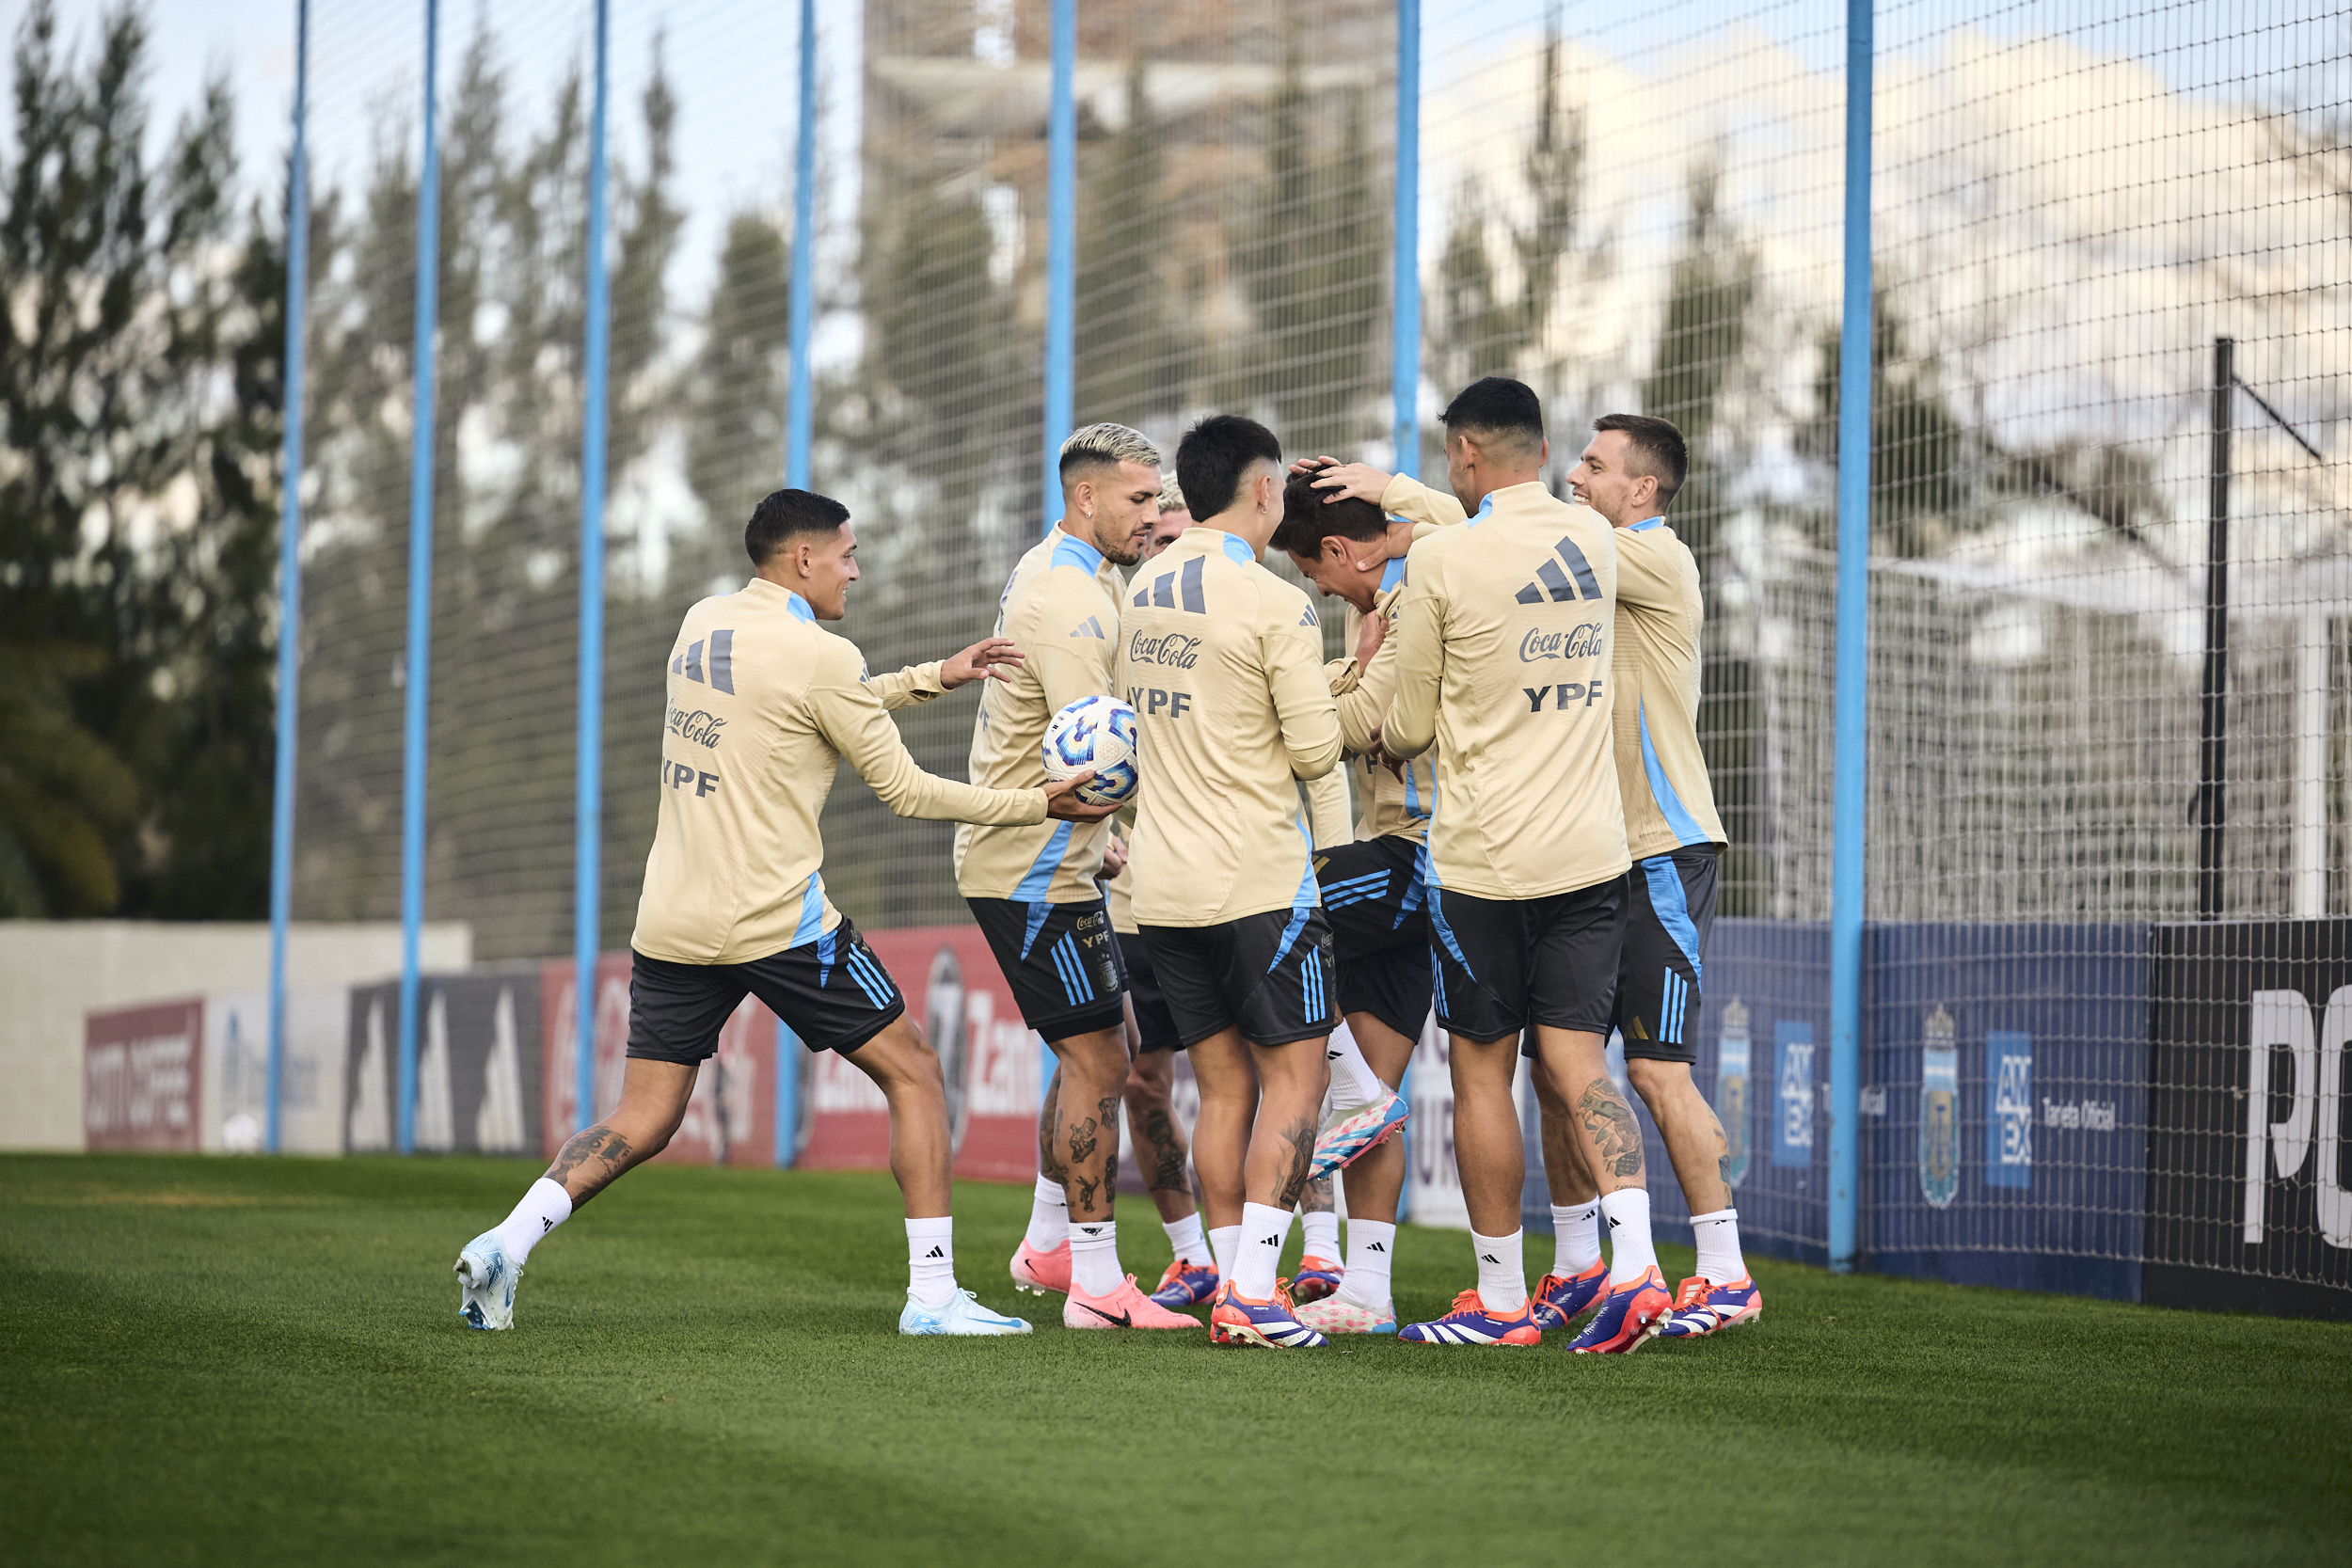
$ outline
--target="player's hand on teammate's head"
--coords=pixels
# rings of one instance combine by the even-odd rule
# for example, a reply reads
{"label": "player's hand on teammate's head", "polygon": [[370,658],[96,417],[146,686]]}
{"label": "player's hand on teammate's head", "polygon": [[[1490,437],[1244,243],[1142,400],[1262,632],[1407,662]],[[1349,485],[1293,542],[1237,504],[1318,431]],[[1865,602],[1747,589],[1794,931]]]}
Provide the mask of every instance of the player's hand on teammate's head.
{"label": "player's hand on teammate's head", "polygon": [[[1343,464],[1329,457],[1318,457],[1311,465],[1320,472],[1313,482],[1315,488],[1325,491],[1324,500],[1327,504],[1344,498],[1356,498],[1379,505],[1392,476],[1369,465],[1359,462]],[[1298,467],[1303,469],[1310,465],[1303,463]]]}
{"label": "player's hand on teammate's head", "polygon": [[951,689],[986,677],[1009,682],[1013,672],[1025,659],[1009,638],[992,637],[971,645],[941,663],[941,682],[944,688]]}
{"label": "player's hand on teammate's head", "polygon": [[1362,616],[1354,654],[1355,658],[1359,670],[1369,666],[1384,642],[1387,632],[1386,617],[1377,612]]}
{"label": "player's hand on teammate's head", "polygon": [[1076,790],[1096,776],[1091,769],[1057,783],[1049,783],[1045,787],[1048,818],[1090,823],[1104,820],[1120,808],[1119,802],[1098,805],[1088,804],[1075,794]]}

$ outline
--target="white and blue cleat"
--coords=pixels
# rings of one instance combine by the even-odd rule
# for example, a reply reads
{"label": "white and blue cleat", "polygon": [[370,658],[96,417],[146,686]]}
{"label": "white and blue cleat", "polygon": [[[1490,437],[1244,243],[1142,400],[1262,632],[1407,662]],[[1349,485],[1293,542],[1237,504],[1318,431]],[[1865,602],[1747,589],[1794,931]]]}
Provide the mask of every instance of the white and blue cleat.
{"label": "white and blue cleat", "polygon": [[521,1268],[508,1258],[497,1229],[483,1233],[466,1245],[453,1268],[461,1287],[460,1313],[468,1327],[486,1331],[511,1329],[516,1293]]}
{"label": "white and blue cleat", "polygon": [[1310,1179],[1317,1179],[1348,1165],[1371,1150],[1406,1122],[1410,1114],[1408,1103],[1393,1090],[1385,1090],[1381,1099],[1344,1114],[1337,1114],[1321,1129],[1311,1157]]}
{"label": "white and blue cleat", "polygon": [[898,1325],[899,1334],[913,1336],[1002,1336],[1029,1334],[1032,1330],[1027,1321],[999,1314],[978,1303],[973,1291],[959,1289],[947,1303],[935,1308],[922,1305],[910,1291]]}

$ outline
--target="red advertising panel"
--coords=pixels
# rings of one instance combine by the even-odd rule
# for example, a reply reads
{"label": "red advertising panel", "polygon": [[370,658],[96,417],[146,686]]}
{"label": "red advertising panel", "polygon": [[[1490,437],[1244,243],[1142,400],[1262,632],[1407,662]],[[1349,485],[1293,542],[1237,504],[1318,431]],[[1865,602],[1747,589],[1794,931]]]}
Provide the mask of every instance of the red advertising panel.
{"label": "red advertising panel", "polygon": [[89,1014],[86,1017],[86,1143],[90,1150],[134,1149],[196,1151],[199,1148],[203,1002],[193,1000]]}
{"label": "red advertising panel", "polygon": [[[956,925],[864,933],[907,997],[911,1013],[942,1058],[956,1140],[955,1174],[960,1178],[1026,1182],[1034,1179],[1042,1041],[1025,1026],[982,935],[976,927]],[[887,1162],[887,1124],[880,1096],[855,1069],[826,1054],[818,1058],[812,1136],[803,1165],[881,1165]],[[826,1129],[829,1099],[840,1104],[835,1128]]]}
{"label": "red advertising panel", "polygon": [[[748,996],[723,1027],[716,1055],[700,1072],[684,1120],[659,1160],[673,1163],[770,1166],[775,1160],[776,1022],[772,1014]],[[577,1116],[576,970],[570,961],[546,963],[542,971],[544,1151],[550,1160],[583,1119]],[[601,1117],[618,1104],[629,1026],[629,953],[600,955],[596,974],[594,1055],[594,1109]]]}

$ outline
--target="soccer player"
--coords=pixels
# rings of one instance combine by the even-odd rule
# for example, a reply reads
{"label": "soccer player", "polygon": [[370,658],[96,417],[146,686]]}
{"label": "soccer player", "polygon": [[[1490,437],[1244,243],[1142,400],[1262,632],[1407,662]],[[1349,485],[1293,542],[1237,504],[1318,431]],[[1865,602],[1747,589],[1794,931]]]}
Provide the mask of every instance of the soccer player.
{"label": "soccer player", "polygon": [[[1614,1013],[1631,1085],[1651,1111],[1688,1203],[1698,1248],[1697,1273],[1681,1282],[1671,1313],[1651,1326],[1655,1338],[1697,1338],[1759,1318],[1762,1298],[1743,1261],[1724,1164],[1727,1147],[1720,1121],[1692,1081],[1704,951],[1715,913],[1718,857],[1725,842],[1695,727],[1700,690],[1703,602],[1696,561],[1664,518],[1688,472],[1686,443],[1673,423],[1655,418],[1613,413],[1598,420],[1571,479],[1572,492],[1617,531],[1618,597],[1612,663],[1613,751],[1632,864]],[[1597,1295],[1602,1278],[1596,1190],[1570,1132],[1572,1110],[1554,1084],[1539,1073],[1535,1079],[1555,1227],[1555,1267],[1537,1288],[1537,1314],[1549,1326],[1565,1326]]]}
{"label": "soccer player", "polygon": [[[1014,1282],[1027,1289],[1064,1291],[1063,1323],[1073,1328],[1195,1329],[1200,1322],[1153,1303],[1119,1266],[1114,1203],[1120,1132],[1120,1094],[1128,1073],[1123,973],[1099,879],[1112,838],[1107,821],[1081,830],[1074,823],[960,827],[954,843],[957,881],[1028,1024],[1048,1041],[1058,1062],[1041,1115],[1041,1169],[1032,1219],[1053,1218],[1046,1189],[1060,1188],[1066,1250],[1039,1251],[1025,1235],[1009,1265]],[[1144,436],[1122,425],[1098,422],[1072,434],[1059,451],[1063,518],[1017,562],[1001,597],[995,630],[1028,655],[1009,679],[984,689],[974,726],[969,769],[973,783],[1004,789],[1038,788],[1046,783],[1041,745],[1050,720],[1070,704],[1114,693],[1123,565],[1133,565],[1157,513],[1160,452]]]}
{"label": "soccer player", "polygon": [[1193,1147],[1222,1282],[1212,1303],[1212,1339],[1291,1349],[1326,1343],[1299,1321],[1277,1269],[1295,1207],[1308,1180],[1328,1072],[1322,1050],[1333,1027],[1331,960],[1295,781],[1320,779],[1340,760],[1339,721],[1323,671],[1319,623],[1308,596],[1261,564],[1281,510],[1280,451],[1272,432],[1247,418],[1216,415],[1194,426],[1178,448],[1177,477],[1196,522],[1136,580],[1122,611],[1121,685],[1139,720],[1142,784],[1131,863],[1136,879],[1135,913],[1202,1093]]}
{"label": "soccer player", "polygon": [[855,645],[817,625],[845,615],[849,587],[860,578],[848,508],[822,495],[787,488],[760,501],[744,532],[755,575],[739,593],[704,599],[688,611],[670,657],[668,725],[660,768],[660,807],[634,933],[629,1039],[620,1104],[571,1139],[502,1224],[468,1243],[457,1262],[463,1318],[476,1329],[509,1328],[518,1276],[538,1241],[626,1171],[663,1149],[683,1117],[701,1063],[714,1053],[723,1025],[747,993],[756,995],[814,1050],[836,1050],[875,1082],[890,1105],[892,1168],[905,1200],[911,1281],[898,1329],[908,1335],[1026,1334],[1027,1323],[993,1312],[955,1283],[950,1213],[950,1134],[941,1065],[905,1013],[904,997],[849,919],[832,906],[822,882],[818,817],[842,756],[898,816],[1020,824],[1057,818],[1082,830],[1108,814],[1075,798],[1076,779],[1046,789],[995,790],[933,777],[914,765],[886,711],[986,677],[1000,680],[1020,656],[1001,639],[988,639],[947,660],[869,680]]}
{"label": "soccer player", "polygon": [[[1396,1091],[1430,1009],[1432,988],[1422,860],[1436,781],[1426,754],[1391,770],[1381,763],[1376,734],[1395,689],[1397,644],[1386,637],[1406,594],[1406,563],[1402,558],[1357,567],[1355,559],[1387,536],[1389,521],[1376,504],[1350,495],[1327,503],[1313,481],[1328,464],[1311,459],[1295,467],[1286,486],[1284,519],[1272,539],[1322,594],[1342,598],[1350,608],[1346,643],[1354,654],[1327,667],[1347,752],[1355,759],[1366,810],[1354,841],[1316,853],[1316,876],[1336,947],[1340,1005],[1353,1044],[1330,1042],[1335,1120],[1319,1144],[1319,1152],[1347,1158],[1348,1254],[1335,1294],[1300,1306],[1300,1320],[1326,1333],[1394,1333],[1397,1328],[1391,1290],[1397,1201],[1406,1170],[1405,1139],[1388,1135],[1406,1118],[1406,1105]],[[1295,1295],[1313,1271],[1303,1259]]]}
{"label": "soccer player", "polygon": [[1381,746],[1393,758],[1415,757],[1436,741],[1437,803],[1429,830],[1426,888],[1438,1018],[1451,1035],[1456,1157],[1478,1263],[1478,1280],[1442,1318],[1402,1330],[1407,1342],[1463,1345],[1539,1343],[1541,1332],[1529,1308],[1518,1216],[1524,1154],[1512,1092],[1519,1037],[1534,1025],[1539,1067],[1574,1108],[1577,1133],[1616,1239],[1610,1291],[1579,1349],[1628,1349],[1671,1304],[1652,1251],[1639,1129],[1605,1069],[1629,861],[1610,733],[1609,663],[1617,575],[1614,531],[1592,510],[1555,499],[1540,482],[1548,451],[1537,396],[1518,381],[1486,376],[1465,388],[1444,411],[1449,484],[1470,520],[1413,543],[1397,631],[1397,689],[1382,726]]}

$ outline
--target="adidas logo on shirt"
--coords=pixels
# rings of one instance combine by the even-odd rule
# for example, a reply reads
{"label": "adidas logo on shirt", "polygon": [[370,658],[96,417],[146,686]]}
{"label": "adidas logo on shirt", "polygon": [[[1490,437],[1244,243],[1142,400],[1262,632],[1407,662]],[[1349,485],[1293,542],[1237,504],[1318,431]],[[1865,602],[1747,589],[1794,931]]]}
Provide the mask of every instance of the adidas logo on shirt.
{"label": "adidas logo on shirt", "polygon": [[1311,604],[1305,609],[1298,626],[1311,627],[1319,626],[1319,621],[1313,608]]}
{"label": "adidas logo on shirt", "polygon": [[1106,635],[1097,617],[1089,616],[1087,620],[1070,633],[1069,638],[1089,638],[1107,641]]}
{"label": "adidas logo on shirt", "polygon": [[[1545,561],[1538,569],[1535,579],[1521,588],[1514,597],[1519,604],[1535,605],[1546,601],[1567,602],[1577,599],[1581,589],[1582,598],[1601,598],[1596,576],[1584,555],[1570,536],[1563,536],[1553,546],[1559,561]],[[1563,564],[1568,569],[1564,575]]]}

